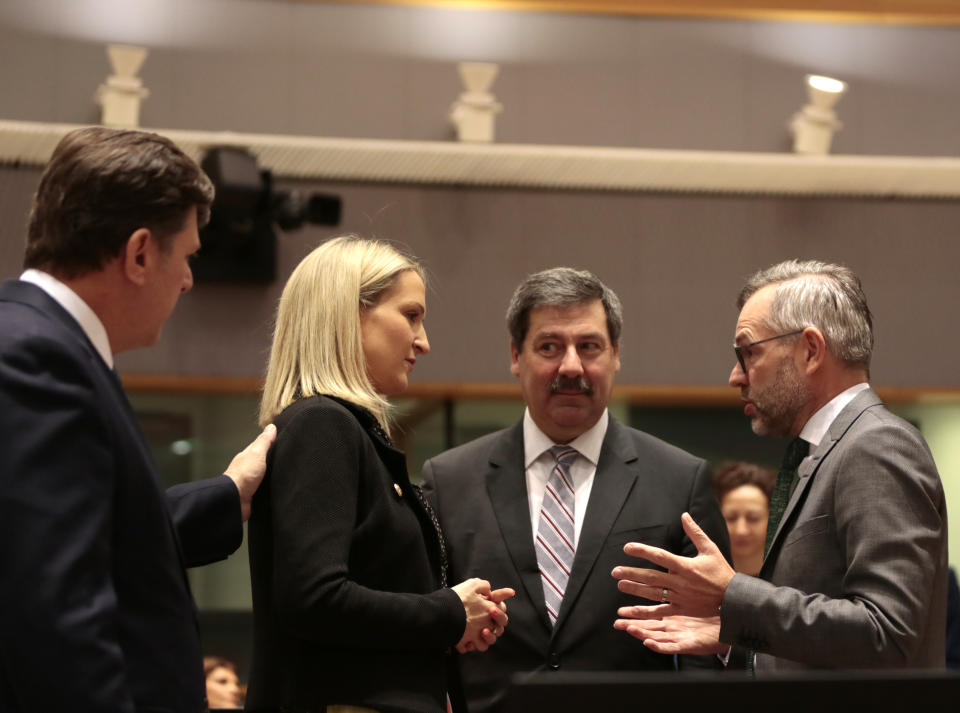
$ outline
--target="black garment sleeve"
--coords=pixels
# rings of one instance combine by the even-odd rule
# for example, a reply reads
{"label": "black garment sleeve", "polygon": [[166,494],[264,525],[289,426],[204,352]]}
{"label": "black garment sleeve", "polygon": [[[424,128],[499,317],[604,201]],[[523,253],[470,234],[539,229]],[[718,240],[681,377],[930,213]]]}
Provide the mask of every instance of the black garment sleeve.
{"label": "black garment sleeve", "polygon": [[225,559],[241,545],[243,536],[242,518],[239,493],[233,481],[226,474],[206,480],[175,485],[166,491],[167,501],[187,567],[196,567]]}
{"label": "black garment sleeve", "polygon": [[[410,575],[403,561],[406,548],[400,539],[405,535],[388,513],[370,517],[360,511],[359,502],[368,502],[371,493],[393,497],[393,487],[380,481],[384,467],[372,447],[365,448],[368,437],[356,419],[340,406],[324,406],[301,410],[277,437],[271,464],[270,483],[274,565],[273,587],[278,619],[295,635],[325,644],[352,648],[407,649],[443,649],[458,642],[466,623],[464,608],[452,588],[425,593],[402,591]],[[367,572],[383,569],[395,574],[384,579],[393,582],[395,591],[364,586],[351,570],[361,564]],[[376,534],[358,545],[354,536],[359,527]],[[415,537],[423,537],[418,522]]]}

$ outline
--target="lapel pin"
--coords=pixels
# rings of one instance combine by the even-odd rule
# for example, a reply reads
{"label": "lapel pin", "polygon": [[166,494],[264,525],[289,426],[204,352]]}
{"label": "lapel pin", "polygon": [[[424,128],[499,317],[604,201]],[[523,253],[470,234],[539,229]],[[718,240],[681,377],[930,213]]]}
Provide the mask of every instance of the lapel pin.
{"label": "lapel pin", "polygon": [[395,483],[394,484],[394,488],[398,496],[401,497],[403,496],[402,490],[399,484]]}

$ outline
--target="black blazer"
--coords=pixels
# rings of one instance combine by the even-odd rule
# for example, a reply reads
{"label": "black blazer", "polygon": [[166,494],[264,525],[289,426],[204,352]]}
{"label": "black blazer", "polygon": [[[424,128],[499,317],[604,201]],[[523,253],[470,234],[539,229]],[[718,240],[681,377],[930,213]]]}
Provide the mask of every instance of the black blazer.
{"label": "black blazer", "polygon": [[0,286],[0,432],[4,433],[0,488],[0,710],[6,712],[72,710],[161,711],[192,712],[206,710],[198,626],[184,567],[226,557],[242,541],[239,494],[228,477],[178,487],[170,494],[188,538],[182,551],[152,458],[117,376],[108,369],[76,321],[41,289],[25,282],[9,281]]}
{"label": "black blazer", "polygon": [[[493,587],[513,587],[518,594],[507,602],[509,623],[502,638],[486,653],[459,656],[464,689],[470,713],[501,710],[511,674],[530,671],[673,670],[673,657],[654,653],[628,634],[612,629],[620,606],[648,602],[620,592],[610,572],[618,564],[644,565],[622,551],[626,542],[639,541],[688,556],[696,551],[682,529],[680,515],[686,510],[728,556],[728,534],[715,497],[706,462],[642,432],[622,426],[611,418],[604,440],[570,578],[555,628],[549,624],[534,547],[525,477],[522,422],[437,456],[424,465],[424,488],[447,536],[452,578],[461,579],[477,576],[489,579]],[[715,657],[686,657],[681,665],[707,667],[720,666]]]}
{"label": "black blazer", "polygon": [[445,706],[447,650],[458,642],[466,625],[464,608],[454,590],[441,587],[441,556],[437,532],[408,478],[404,456],[377,434],[376,422],[369,412],[349,402],[324,396],[299,399],[276,418],[277,438],[268,458],[268,473],[254,500],[249,536],[254,618],[254,647],[247,701],[247,710],[322,710],[325,704],[353,704],[384,711],[442,712]]}

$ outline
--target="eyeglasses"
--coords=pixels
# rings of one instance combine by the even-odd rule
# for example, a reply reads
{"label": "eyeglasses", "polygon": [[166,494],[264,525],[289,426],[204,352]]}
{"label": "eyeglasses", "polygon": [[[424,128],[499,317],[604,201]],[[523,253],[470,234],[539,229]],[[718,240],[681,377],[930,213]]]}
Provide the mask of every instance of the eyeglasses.
{"label": "eyeglasses", "polygon": [[757,345],[768,342],[803,333],[804,329],[800,329],[787,333],[778,335],[760,340],[744,345],[734,345],[734,350],[739,364],[744,374],[747,374],[747,367],[743,353],[743,351],[751,348]]}

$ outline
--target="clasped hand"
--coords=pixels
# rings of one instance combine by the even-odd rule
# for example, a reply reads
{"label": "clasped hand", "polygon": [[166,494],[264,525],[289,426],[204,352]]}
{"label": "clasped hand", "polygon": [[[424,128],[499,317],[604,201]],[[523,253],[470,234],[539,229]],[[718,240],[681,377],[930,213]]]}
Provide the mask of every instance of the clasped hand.
{"label": "clasped hand", "polygon": [[508,622],[505,600],[515,595],[514,589],[506,588],[492,590],[489,581],[473,578],[452,587],[463,603],[466,614],[466,626],[462,637],[456,646],[458,652],[485,651],[502,635]]}

